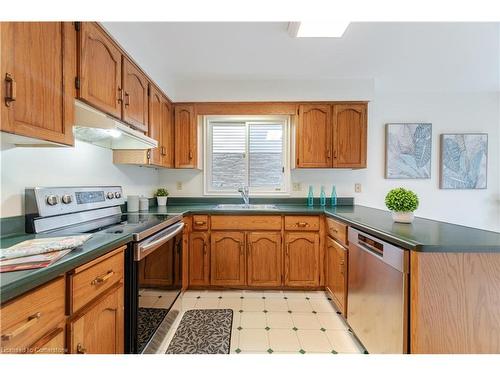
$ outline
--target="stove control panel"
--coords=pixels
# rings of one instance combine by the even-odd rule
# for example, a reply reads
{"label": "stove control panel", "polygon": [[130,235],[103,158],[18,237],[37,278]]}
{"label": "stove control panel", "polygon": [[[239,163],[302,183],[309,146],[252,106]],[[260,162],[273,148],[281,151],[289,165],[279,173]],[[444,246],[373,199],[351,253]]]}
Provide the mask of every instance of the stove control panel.
{"label": "stove control panel", "polygon": [[123,197],[122,188],[119,186],[108,186],[104,187],[68,187],[36,188],[26,189],[25,193],[26,213],[40,217],[58,215],[107,207],[118,206],[125,203]]}

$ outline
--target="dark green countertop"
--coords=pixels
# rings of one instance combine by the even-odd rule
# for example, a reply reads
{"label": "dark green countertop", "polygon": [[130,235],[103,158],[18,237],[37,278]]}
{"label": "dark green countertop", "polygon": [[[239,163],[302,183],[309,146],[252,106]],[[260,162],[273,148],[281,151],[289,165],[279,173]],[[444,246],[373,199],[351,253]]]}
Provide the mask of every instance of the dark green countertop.
{"label": "dark green countertop", "polygon": [[[302,204],[277,204],[278,210],[215,210],[216,203],[194,204],[183,203],[161,207],[151,207],[147,214],[168,214],[255,215],[277,215],[288,214],[315,215],[324,214],[342,221],[356,228],[406,249],[424,252],[500,252],[500,233],[488,231],[426,219],[416,218],[413,224],[399,224],[392,221],[390,212],[358,205],[350,206],[325,207],[315,206],[310,208]],[[2,303],[57,277],[72,269],[98,257],[131,241],[131,235],[96,233],[82,247],[73,251],[51,266],[37,270],[21,271],[0,274],[0,302]],[[0,237],[0,243],[1,247],[8,247],[25,240],[36,237],[29,234],[14,234]]]}
{"label": "dark green countertop", "polygon": [[[41,285],[73,269],[113,250],[131,241],[133,236],[127,235],[96,233],[80,247],[72,251],[50,266],[43,268],[33,270],[19,271],[0,273],[0,304],[9,300]],[[0,238],[0,245],[3,247],[8,247],[23,241],[35,238],[51,237],[47,235],[22,234],[24,235],[17,235],[7,236]]]}
{"label": "dark green countertop", "polygon": [[230,214],[241,215],[263,214],[270,215],[290,214],[313,215],[324,214],[342,221],[356,228],[406,249],[427,252],[500,252],[500,233],[416,217],[412,224],[393,223],[391,212],[387,211],[358,205],[348,206],[324,207],[316,206],[312,207],[296,204],[277,204],[278,210],[223,210],[215,209],[216,204],[181,204],[164,207],[152,207],[148,213],[192,214],[199,214],[226,215]]}

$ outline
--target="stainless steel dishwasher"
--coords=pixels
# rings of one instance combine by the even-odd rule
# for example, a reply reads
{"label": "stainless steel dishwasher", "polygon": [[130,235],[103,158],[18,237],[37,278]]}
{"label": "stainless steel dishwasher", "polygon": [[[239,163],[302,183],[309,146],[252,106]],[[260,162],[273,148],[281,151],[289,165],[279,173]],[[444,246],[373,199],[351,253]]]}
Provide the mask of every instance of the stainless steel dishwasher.
{"label": "stainless steel dishwasher", "polygon": [[370,235],[349,227],[348,307],[347,312],[347,320],[352,329],[369,353],[408,353],[408,296],[409,292],[408,279],[409,253],[404,250]]}

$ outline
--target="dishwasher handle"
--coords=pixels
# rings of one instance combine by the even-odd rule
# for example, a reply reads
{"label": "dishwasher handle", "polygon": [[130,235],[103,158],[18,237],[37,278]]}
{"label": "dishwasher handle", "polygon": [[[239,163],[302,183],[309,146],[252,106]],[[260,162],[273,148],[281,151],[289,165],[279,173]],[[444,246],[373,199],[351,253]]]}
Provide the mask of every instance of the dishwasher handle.
{"label": "dishwasher handle", "polygon": [[350,246],[354,246],[376,258],[399,271],[403,273],[408,273],[409,265],[409,258],[408,251],[381,240],[368,234],[353,228],[349,227],[348,237]]}

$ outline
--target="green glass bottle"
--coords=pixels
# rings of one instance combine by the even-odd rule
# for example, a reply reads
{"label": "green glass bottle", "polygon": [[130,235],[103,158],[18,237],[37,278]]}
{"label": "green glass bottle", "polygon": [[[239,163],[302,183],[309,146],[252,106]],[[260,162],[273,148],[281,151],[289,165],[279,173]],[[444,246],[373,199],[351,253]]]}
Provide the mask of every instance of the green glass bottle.
{"label": "green glass bottle", "polygon": [[337,196],[336,189],[335,185],[332,186],[331,199],[331,206],[336,206],[337,204]]}
{"label": "green glass bottle", "polygon": [[326,207],[326,196],[324,188],[324,186],[321,186],[320,199],[320,206],[324,207],[325,205]]}
{"label": "green glass bottle", "polygon": [[310,185],[307,199],[307,205],[308,207],[312,207],[314,203],[314,198],[313,189],[312,185]]}

